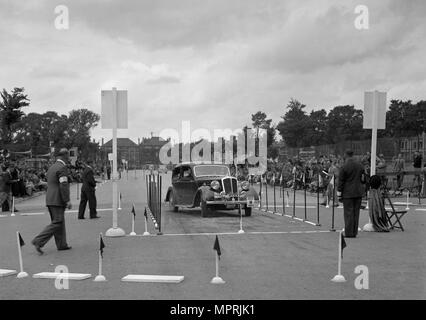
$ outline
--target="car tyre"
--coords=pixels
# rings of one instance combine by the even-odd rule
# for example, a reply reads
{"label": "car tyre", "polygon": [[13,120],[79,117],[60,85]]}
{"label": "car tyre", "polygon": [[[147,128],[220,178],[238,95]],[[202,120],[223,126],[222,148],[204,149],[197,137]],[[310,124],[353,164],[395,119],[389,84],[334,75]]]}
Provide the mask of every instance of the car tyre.
{"label": "car tyre", "polygon": [[173,192],[170,192],[169,197],[169,206],[170,210],[172,210],[174,212],[178,212],[178,207],[176,206],[175,205],[174,201]]}
{"label": "car tyre", "polygon": [[252,207],[245,207],[244,211],[245,209],[245,216],[251,216],[252,212]]}

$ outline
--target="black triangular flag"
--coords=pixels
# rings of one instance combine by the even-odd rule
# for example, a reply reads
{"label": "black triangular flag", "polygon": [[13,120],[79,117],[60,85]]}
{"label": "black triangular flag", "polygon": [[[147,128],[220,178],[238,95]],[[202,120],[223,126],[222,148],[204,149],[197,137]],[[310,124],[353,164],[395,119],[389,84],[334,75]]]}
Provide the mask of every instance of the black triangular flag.
{"label": "black triangular flag", "polygon": [[148,218],[147,213],[146,207],[145,206],[144,215],[146,219]]}
{"label": "black triangular flag", "polygon": [[347,245],[345,241],[345,238],[341,232],[341,256],[343,259],[343,251],[344,249]]}
{"label": "black triangular flag", "polygon": [[100,237],[100,251],[102,259],[103,257],[103,249],[105,248],[105,244],[104,243],[101,234]]}
{"label": "black triangular flag", "polygon": [[19,232],[18,231],[19,239],[19,243],[20,247],[24,246],[25,244],[25,243]]}
{"label": "black triangular flag", "polygon": [[216,237],[213,249],[216,250],[219,257],[220,260],[221,251],[219,242],[217,234]]}
{"label": "black triangular flag", "polygon": [[136,214],[134,205],[133,204],[132,209],[131,213],[132,213],[135,218],[136,216]]}

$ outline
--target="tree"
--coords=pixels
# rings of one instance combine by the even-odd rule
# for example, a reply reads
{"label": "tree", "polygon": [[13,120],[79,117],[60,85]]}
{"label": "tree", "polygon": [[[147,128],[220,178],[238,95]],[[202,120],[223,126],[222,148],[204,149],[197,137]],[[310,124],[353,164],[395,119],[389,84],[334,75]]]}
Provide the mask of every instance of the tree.
{"label": "tree", "polygon": [[363,131],[363,114],[362,110],[355,109],[353,105],[347,105],[343,106],[336,106],[329,112],[328,117],[327,125],[328,129],[327,136],[327,140],[331,143],[336,143],[349,140],[351,141],[358,140],[365,138],[368,133]]}
{"label": "tree", "polygon": [[69,113],[67,124],[68,124],[66,132],[67,132],[67,148],[78,147],[81,153],[82,158],[87,158],[91,154],[98,144],[92,145],[90,139],[90,130],[96,126],[100,119],[99,115],[87,109],[79,109],[73,110]]}
{"label": "tree", "polygon": [[24,93],[24,88],[17,88],[15,87],[10,94],[4,89],[0,94],[2,101],[0,101],[0,118],[1,122],[0,124],[1,138],[3,144],[8,144],[12,141],[13,133],[12,127],[15,123],[19,122],[24,114],[21,108],[28,106],[30,101]]}
{"label": "tree", "polygon": [[287,146],[292,147],[301,147],[306,145],[310,145],[310,141],[307,139],[309,130],[310,122],[309,117],[303,109],[307,106],[294,99],[291,99],[289,103],[286,108],[289,110],[282,117],[283,121],[279,122],[277,126],[277,129],[282,137]]}
{"label": "tree", "polygon": [[310,122],[309,127],[308,137],[311,142],[311,144],[315,146],[324,144],[328,143],[326,135],[327,135],[327,123],[328,121],[327,112],[323,109],[316,111],[311,111],[309,118]]}

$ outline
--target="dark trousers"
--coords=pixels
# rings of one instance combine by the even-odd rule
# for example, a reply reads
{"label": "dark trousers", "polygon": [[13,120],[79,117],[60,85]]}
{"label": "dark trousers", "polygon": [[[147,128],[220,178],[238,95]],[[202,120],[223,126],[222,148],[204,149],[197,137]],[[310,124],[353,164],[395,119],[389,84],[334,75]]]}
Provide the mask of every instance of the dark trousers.
{"label": "dark trousers", "polygon": [[42,247],[50,240],[52,236],[55,238],[55,242],[58,249],[67,247],[65,222],[64,214],[65,212],[65,207],[55,206],[48,206],[48,210],[50,215],[51,220],[51,224],[46,227],[42,232],[33,239],[32,244]]}
{"label": "dark trousers", "polygon": [[343,198],[344,214],[344,218],[345,228],[344,232],[346,237],[354,237],[357,235],[358,231],[359,217],[362,198],[361,197],[357,198]]}
{"label": "dark trousers", "polygon": [[89,202],[90,215],[91,219],[97,215],[96,206],[97,208],[97,201],[95,193],[95,190],[90,189],[82,188],[80,200],[78,217],[80,218],[84,218],[87,202]]}

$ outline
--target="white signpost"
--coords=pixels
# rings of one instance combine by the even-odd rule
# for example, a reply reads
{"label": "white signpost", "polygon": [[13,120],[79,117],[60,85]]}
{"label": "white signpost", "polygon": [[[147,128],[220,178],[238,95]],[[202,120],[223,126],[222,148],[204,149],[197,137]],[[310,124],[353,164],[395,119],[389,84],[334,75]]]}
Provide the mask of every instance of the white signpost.
{"label": "white signpost", "polygon": [[117,90],[116,88],[112,88],[112,90],[101,91],[101,99],[102,111],[101,115],[102,125],[102,129],[112,129],[112,133],[113,137],[112,142],[112,162],[113,164],[112,169],[113,203],[113,223],[112,227],[106,231],[105,235],[109,237],[114,237],[125,236],[124,230],[118,227],[117,210],[118,197],[117,182],[118,178],[117,165],[117,129],[127,129],[128,125],[127,110],[127,91],[123,90]]}
{"label": "white signpost", "polygon": [[[364,97],[363,129],[372,129],[371,155],[370,174],[371,176],[376,174],[376,166],[377,144],[377,129],[385,129],[386,123],[386,112],[387,96],[386,92],[373,91],[375,92],[365,92]],[[375,231],[370,220],[363,228],[364,231]]]}

